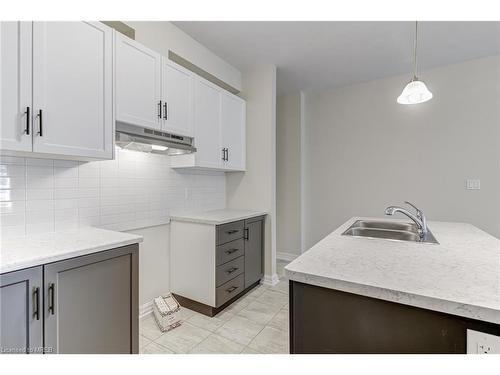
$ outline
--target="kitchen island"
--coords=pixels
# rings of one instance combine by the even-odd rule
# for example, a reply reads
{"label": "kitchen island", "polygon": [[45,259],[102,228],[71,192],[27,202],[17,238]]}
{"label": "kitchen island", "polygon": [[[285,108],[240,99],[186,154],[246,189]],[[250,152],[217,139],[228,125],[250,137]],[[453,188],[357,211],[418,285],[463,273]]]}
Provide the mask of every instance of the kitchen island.
{"label": "kitchen island", "polygon": [[500,336],[500,240],[467,223],[429,222],[429,227],[440,244],[434,244],[343,236],[344,231],[358,220],[370,220],[370,218],[352,218],[284,268],[290,280],[290,347],[291,353],[465,353],[467,349],[467,329],[474,330]]}

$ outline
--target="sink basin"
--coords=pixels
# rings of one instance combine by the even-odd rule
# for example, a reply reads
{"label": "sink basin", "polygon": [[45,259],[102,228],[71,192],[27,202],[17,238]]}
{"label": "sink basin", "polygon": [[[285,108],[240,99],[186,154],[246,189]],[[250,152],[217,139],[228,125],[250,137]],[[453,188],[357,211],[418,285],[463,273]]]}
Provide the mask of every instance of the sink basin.
{"label": "sink basin", "polygon": [[374,238],[398,241],[405,241],[423,243],[431,243],[438,244],[438,242],[430,231],[429,231],[423,239],[419,235],[417,226],[413,223],[387,221],[363,220],[358,220],[351,225],[342,235],[358,237]]}

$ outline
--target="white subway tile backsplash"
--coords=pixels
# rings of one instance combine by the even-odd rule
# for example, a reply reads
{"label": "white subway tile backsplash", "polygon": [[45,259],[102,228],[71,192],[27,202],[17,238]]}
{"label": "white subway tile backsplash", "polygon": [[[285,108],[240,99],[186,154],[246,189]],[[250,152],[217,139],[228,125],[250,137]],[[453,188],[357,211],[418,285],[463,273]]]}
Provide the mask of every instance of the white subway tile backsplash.
{"label": "white subway tile backsplash", "polygon": [[74,189],[78,188],[79,184],[79,182],[78,178],[57,178],[55,179],[55,183],[54,185],[56,189]]}
{"label": "white subway tile backsplash", "polygon": [[79,198],[79,191],[77,187],[73,188],[59,188],[55,189],[55,199],[74,199]]}
{"label": "white subway tile backsplash", "polygon": [[23,200],[23,202],[26,198],[26,190],[22,189],[9,189],[5,190],[0,190],[0,202],[11,201],[19,201]]}
{"label": "white subway tile backsplash", "polygon": [[53,167],[54,165],[54,160],[50,159],[44,159],[30,158],[26,158],[26,165],[31,166],[42,166]]}
{"label": "white subway tile backsplash", "polygon": [[26,211],[32,211],[53,210],[55,206],[54,207],[55,202],[53,199],[45,200],[41,199],[43,200],[32,200],[26,201]]}
{"label": "white subway tile backsplash", "polygon": [[26,199],[27,201],[34,200],[43,200],[54,199],[55,194],[54,189],[30,189],[28,185],[28,189],[26,193]]}
{"label": "white subway tile backsplash", "polygon": [[4,156],[0,156],[0,164],[12,164],[23,165],[23,167],[26,163],[26,159],[21,157]]}
{"label": "white subway tile backsplash", "polygon": [[25,189],[26,187],[26,181],[24,176],[15,176],[13,177],[0,177],[0,189]]}
{"label": "white subway tile backsplash", "polygon": [[4,202],[0,202],[0,214],[4,214],[17,213],[23,212],[24,213],[26,206],[26,202],[24,201],[8,201]]}
{"label": "white subway tile backsplash", "polygon": [[26,174],[26,166],[24,165],[4,164],[0,164],[0,177],[4,177],[11,176],[9,177],[19,176],[23,176],[23,178]]}
{"label": "white subway tile backsplash", "polygon": [[182,171],[170,169],[170,156],[141,153],[116,149],[116,160],[93,162],[85,162],[58,160],[9,157],[0,156],[0,227],[2,235],[14,236],[52,231],[63,231],[89,225],[116,230],[126,230],[168,223],[170,211],[179,209],[202,210],[225,208],[225,177],[223,172]]}

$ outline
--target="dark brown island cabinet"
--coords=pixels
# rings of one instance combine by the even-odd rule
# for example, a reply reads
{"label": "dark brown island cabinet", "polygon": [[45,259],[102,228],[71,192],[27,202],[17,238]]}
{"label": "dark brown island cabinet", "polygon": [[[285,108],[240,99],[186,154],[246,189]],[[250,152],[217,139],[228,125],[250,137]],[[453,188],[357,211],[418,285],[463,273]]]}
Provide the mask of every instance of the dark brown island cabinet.
{"label": "dark brown island cabinet", "polygon": [[364,296],[312,285],[290,280],[289,286],[290,310],[290,353],[295,354],[456,354],[465,354],[467,349],[467,330],[474,330],[500,336],[500,325],[466,318],[435,311]]}
{"label": "dark brown island cabinet", "polygon": [[138,244],[134,244],[17,271],[0,274],[0,348],[2,353],[72,353],[76,354],[105,353],[138,353]]}

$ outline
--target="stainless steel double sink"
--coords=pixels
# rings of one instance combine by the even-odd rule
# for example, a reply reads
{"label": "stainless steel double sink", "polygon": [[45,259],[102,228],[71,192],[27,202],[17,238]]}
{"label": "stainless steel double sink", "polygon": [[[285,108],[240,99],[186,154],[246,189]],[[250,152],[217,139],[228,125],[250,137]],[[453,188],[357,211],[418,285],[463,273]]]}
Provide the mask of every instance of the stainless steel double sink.
{"label": "stainless steel double sink", "polygon": [[377,220],[357,220],[345,231],[341,234],[347,236],[373,238],[384,239],[396,241],[401,241],[437,244],[439,243],[430,231],[427,232],[425,236],[421,237],[416,225],[412,223]]}

